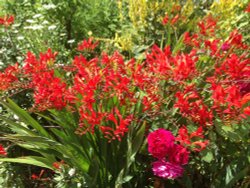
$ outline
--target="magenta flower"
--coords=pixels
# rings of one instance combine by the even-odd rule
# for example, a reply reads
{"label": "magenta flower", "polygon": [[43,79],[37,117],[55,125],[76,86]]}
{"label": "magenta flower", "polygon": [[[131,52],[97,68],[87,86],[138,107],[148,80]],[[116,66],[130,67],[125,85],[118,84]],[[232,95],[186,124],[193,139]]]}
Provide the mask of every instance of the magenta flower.
{"label": "magenta flower", "polygon": [[169,179],[174,179],[179,177],[182,176],[183,172],[183,168],[179,165],[170,163],[162,160],[158,160],[160,161],[153,162],[153,169],[154,175],[155,175],[162,178]]}
{"label": "magenta flower", "polygon": [[230,49],[230,45],[226,42],[222,44],[221,49],[222,51],[226,51]]}
{"label": "magenta flower", "polygon": [[250,92],[250,83],[248,82],[241,81],[237,83],[240,89],[240,92],[242,96]]}
{"label": "magenta flower", "polygon": [[148,151],[156,158],[161,159],[165,158],[167,154],[171,151],[174,145],[175,138],[171,132],[164,129],[159,129],[155,131],[150,133],[147,138],[148,142]]}

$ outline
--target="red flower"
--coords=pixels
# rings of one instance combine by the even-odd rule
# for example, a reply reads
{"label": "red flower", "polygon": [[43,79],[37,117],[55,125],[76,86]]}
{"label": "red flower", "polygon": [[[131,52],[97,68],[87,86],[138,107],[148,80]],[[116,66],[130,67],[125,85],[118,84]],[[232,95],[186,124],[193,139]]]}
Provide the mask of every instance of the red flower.
{"label": "red flower", "polygon": [[189,32],[185,32],[183,35],[184,39],[184,43],[187,45],[193,46],[199,48],[200,46],[200,41],[198,40],[198,36],[199,35],[195,34],[191,36],[190,36]]}
{"label": "red flower", "polygon": [[38,177],[40,176],[35,175],[37,174],[32,174],[31,179],[35,180],[40,178]]}
{"label": "red flower", "polygon": [[250,116],[250,106],[245,108],[244,107],[243,113],[248,116]]}
{"label": "red flower", "polygon": [[206,148],[209,143],[209,141],[207,140],[203,141],[196,141],[191,144],[195,147],[191,150],[195,151],[200,152]]}
{"label": "red flower", "polygon": [[177,15],[174,15],[176,16],[172,18],[171,23],[173,25],[178,21],[180,16],[179,15],[178,13]]}
{"label": "red flower", "polygon": [[209,49],[211,51],[211,55],[218,55],[216,53],[218,49],[218,46],[219,40],[216,40],[216,39],[212,41],[206,40],[205,43],[205,47]]}
{"label": "red flower", "polygon": [[165,25],[168,23],[169,19],[168,15],[166,14],[162,21],[162,24]]}
{"label": "red flower", "polygon": [[0,16],[0,25],[8,26],[14,23],[14,19],[15,19],[13,15],[9,15],[11,16],[8,15],[6,17],[5,15],[2,19]]}
{"label": "red flower", "polygon": [[191,140],[189,135],[188,132],[187,127],[185,126],[181,126],[183,127],[179,128],[178,135],[176,138],[176,141],[179,141],[183,146],[187,146],[191,144]]}
{"label": "red flower", "polygon": [[195,137],[198,138],[204,138],[203,131],[203,129],[201,125],[198,129],[197,127],[197,130],[191,133],[190,136],[191,139]]}
{"label": "red flower", "polygon": [[242,106],[249,102],[250,102],[250,92],[246,94],[242,97],[241,102],[241,104]]}
{"label": "red flower", "polygon": [[86,39],[84,40],[79,44],[77,49],[80,51],[88,50],[93,51],[96,47],[98,44],[98,42],[93,43],[93,38],[89,38],[87,41]]}
{"label": "red flower", "polygon": [[235,46],[239,48],[246,49],[249,47],[243,44],[243,38],[242,34],[240,34],[238,30],[235,30],[231,32],[229,38],[226,42],[233,46]]}
{"label": "red flower", "polygon": [[66,100],[64,99],[64,95],[66,91],[66,85],[61,79],[54,76],[54,71],[52,70],[53,71],[44,72],[34,75],[33,79],[34,91],[34,95],[35,105],[40,111],[45,110],[49,108],[55,108],[60,110],[61,109],[66,106]]}
{"label": "red flower", "polygon": [[52,166],[57,169],[60,169],[60,166],[64,164],[64,161],[63,160],[59,162],[58,161],[53,163]]}
{"label": "red flower", "polygon": [[7,153],[2,145],[0,143],[0,155],[2,155],[6,156],[7,154]]}
{"label": "red flower", "polygon": [[250,13],[250,3],[249,3],[244,11],[248,13]]}
{"label": "red flower", "polygon": [[168,158],[170,163],[181,165],[184,165],[188,163],[189,159],[189,151],[184,147],[180,145],[175,144],[173,148],[169,154],[169,158]]}
{"label": "red flower", "polygon": [[206,17],[200,22],[198,24],[200,31],[201,34],[205,36],[210,35],[214,35],[215,30],[217,22],[217,20],[210,15]]}

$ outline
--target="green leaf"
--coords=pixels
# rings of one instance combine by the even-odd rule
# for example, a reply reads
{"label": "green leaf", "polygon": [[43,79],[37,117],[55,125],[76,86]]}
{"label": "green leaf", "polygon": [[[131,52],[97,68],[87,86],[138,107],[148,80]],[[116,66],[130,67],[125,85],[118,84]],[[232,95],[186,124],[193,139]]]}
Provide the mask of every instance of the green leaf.
{"label": "green leaf", "polygon": [[0,116],[1,121],[2,120],[10,126],[11,126],[11,129],[15,132],[20,134],[31,135],[35,136],[36,135],[35,133],[24,126],[13,121],[2,116]]}
{"label": "green leaf", "polygon": [[209,151],[206,151],[203,156],[202,159],[202,160],[208,162],[206,163],[210,163],[214,158],[213,153]]}
{"label": "green leaf", "polygon": [[93,157],[95,158],[91,161],[91,164],[89,168],[88,174],[91,178],[91,184],[88,185],[88,187],[94,187],[92,188],[96,187],[97,183],[96,184],[99,172],[99,167],[97,157]]}
{"label": "green leaf", "polygon": [[57,142],[53,140],[49,139],[45,137],[37,136],[32,136],[16,135],[7,135],[6,138],[10,139],[8,140],[13,140],[17,142],[19,141],[28,143],[30,145],[36,145],[38,147],[49,147],[47,148],[53,147],[57,147],[61,145]]}
{"label": "green leaf", "polygon": [[26,156],[28,157],[12,158],[0,158],[0,162],[6,162],[19,163],[32,165],[46,168],[51,169],[53,170],[52,165],[52,163],[45,158],[41,157],[33,156]]}
{"label": "green leaf", "polygon": [[250,169],[248,165],[247,167],[243,168],[243,169],[233,176],[232,175],[230,171],[229,173],[227,168],[226,184],[225,188],[230,188],[234,186],[237,181],[247,176],[249,169]]}
{"label": "green leaf", "polygon": [[145,123],[146,125],[145,121],[142,126],[140,128],[132,142],[132,156],[133,156],[137,153],[141,146],[143,141],[145,130]]}

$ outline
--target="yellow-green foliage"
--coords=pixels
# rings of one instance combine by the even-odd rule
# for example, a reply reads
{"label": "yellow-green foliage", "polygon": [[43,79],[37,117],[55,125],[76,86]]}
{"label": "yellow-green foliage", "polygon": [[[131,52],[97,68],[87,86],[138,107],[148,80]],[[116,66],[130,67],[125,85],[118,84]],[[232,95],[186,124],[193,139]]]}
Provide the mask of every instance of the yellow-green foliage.
{"label": "yellow-green foliage", "polygon": [[211,5],[211,9],[209,13],[211,13],[218,18],[218,20],[220,27],[226,31],[230,31],[233,27],[233,23],[234,25],[238,20],[239,19],[237,11],[245,5],[242,2],[242,0],[219,0],[217,1],[213,1],[215,2]]}
{"label": "yellow-green foliage", "polygon": [[186,17],[188,17],[193,13],[194,9],[194,5],[193,0],[187,0],[186,4],[183,6],[182,11],[182,15]]}
{"label": "yellow-green foliage", "polygon": [[[152,22],[156,22],[161,25],[163,18],[167,13],[172,19],[175,15],[180,14],[181,19],[181,23],[184,24],[188,22],[188,18],[194,11],[194,5],[193,0],[187,0],[183,6],[181,6],[180,0],[117,0],[117,6],[119,11],[119,15],[120,21],[125,23],[126,27],[123,28],[122,32],[117,33],[114,39],[113,38],[113,43],[122,50],[131,51],[134,46],[134,38],[136,41],[140,41],[138,33],[143,30],[147,29],[147,28],[152,26]],[[129,24],[128,24],[127,20],[129,18]],[[179,8],[176,7],[181,7]]]}
{"label": "yellow-green foliage", "polygon": [[116,33],[114,41],[113,41],[116,47],[117,47],[124,51],[130,51],[132,48],[134,44],[133,45],[132,38],[132,34],[127,32],[128,33],[123,34],[125,35],[120,36],[119,37],[117,33]]}
{"label": "yellow-green foliage", "polygon": [[133,26],[137,27],[140,26],[146,26],[146,19],[148,12],[147,0],[128,0],[129,6],[129,16],[132,22]]}

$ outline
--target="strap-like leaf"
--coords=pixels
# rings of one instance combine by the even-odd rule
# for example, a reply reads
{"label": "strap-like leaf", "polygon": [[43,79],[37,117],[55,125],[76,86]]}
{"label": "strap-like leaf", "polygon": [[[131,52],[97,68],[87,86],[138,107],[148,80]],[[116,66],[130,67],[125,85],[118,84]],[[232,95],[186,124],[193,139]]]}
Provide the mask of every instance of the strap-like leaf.
{"label": "strap-like leaf", "polygon": [[34,132],[30,130],[24,126],[13,121],[2,116],[0,116],[1,121],[2,120],[9,125],[12,129],[14,131],[17,133],[21,133],[22,134],[35,136],[36,135],[35,132]]}
{"label": "strap-like leaf", "polygon": [[1,101],[0,101],[4,106],[10,110],[16,115],[25,123],[31,126],[38,131],[38,133],[42,135],[47,137],[51,137],[45,129],[33,118],[24,110],[22,109],[15,103],[10,99],[7,99],[7,102]]}
{"label": "strap-like leaf", "polygon": [[53,170],[52,165],[52,163],[48,160],[46,158],[34,156],[26,156],[28,157],[12,158],[0,158],[0,162],[10,162],[17,163],[28,164],[37,166],[46,168],[51,169]]}

